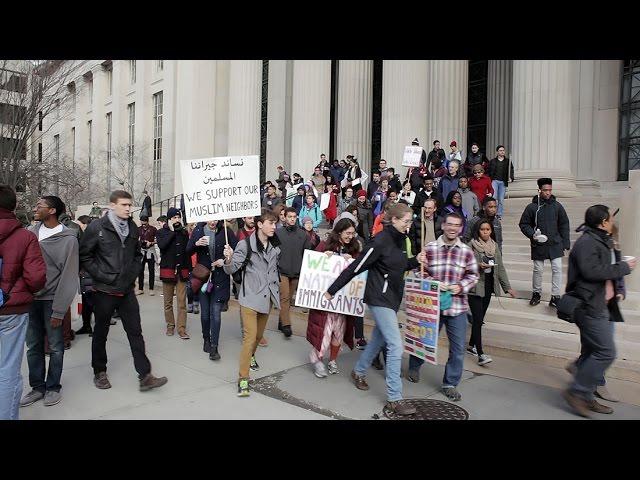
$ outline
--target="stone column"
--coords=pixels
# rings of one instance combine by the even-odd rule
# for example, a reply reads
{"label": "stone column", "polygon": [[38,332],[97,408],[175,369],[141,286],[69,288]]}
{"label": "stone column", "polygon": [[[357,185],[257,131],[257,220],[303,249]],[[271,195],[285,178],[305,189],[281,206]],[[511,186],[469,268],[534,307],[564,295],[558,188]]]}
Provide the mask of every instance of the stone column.
{"label": "stone column", "polygon": [[430,60],[429,65],[429,96],[428,137],[425,143],[427,151],[431,149],[433,140],[437,139],[441,141],[441,145],[445,152],[449,152],[449,145],[452,140],[456,140],[459,149],[465,159],[468,147],[466,143],[468,104],[468,60]]}
{"label": "stone column", "polygon": [[384,60],[383,67],[382,108],[381,137],[381,158],[387,160],[388,166],[394,166],[402,178],[404,173],[401,169],[403,151],[405,146],[410,145],[412,140],[417,137],[421,145],[428,151],[430,143],[427,134],[429,78],[428,61]]}
{"label": "stone column", "polygon": [[362,169],[369,174],[371,167],[372,115],[373,64],[371,60],[340,60],[338,68],[338,92],[336,149],[335,156],[339,159],[344,158],[349,154],[356,156]]}
{"label": "stone column", "polygon": [[[640,235],[637,234],[640,230],[640,209],[630,207],[639,204],[640,200],[640,170],[629,170],[628,188],[624,191],[621,197],[621,203],[620,218],[618,223],[620,230],[620,244],[623,254],[640,257]],[[629,298],[630,291],[635,293],[633,300],[637,303],[636,308],[640,308],[638,291],[640,293],[640,273],[636,270],[629,275],[625,277],[625,283]],[[631,208],[624,208],[628,206]]]}
{"label": "stone column", "polygon": [[291,127],[291,174],[298,173],[306,180],[313,174],[313,169],[319,162],[321,153],[329,154],[330,132],[331,76],[331,60],[294,60],[293,65],[293,81]]}
{"label": "stone column", "polygon": [[536,180],[542,176],[553,178],[554,196],[559,197],[574,197],[579,196],[571,169],[572,127],[572,61],[542,60],[515,60],[513,64],[512,160],[516,169],[516,182],[509,185],[509,196],[514,197],[529,197],[535,195],[538,189]]}
{"label": "stone column", "polygon": [[229,120],[228,143],[228,155],[260,155],[261,109],[262,60],[231,60],[230,64],[229,79]]}
{"label": "stone column", "polygon": [[513,60],[488,60],[487,124],[487,146],[485,154],[490,159],[496,156],[496,149],[497,145],[505,145],[507,152],[507,156],[510,156],[512,145],[511,137],[512,117],[512,96],[513,64]]}
{"label": "stone column", "polygon": [[291,98],[292,90],[291,85],[293,61],[289,60],[269,60],[268,85],[267,134],[266,171],[266,179],[276,179],[277,165],[283,165],[286,171],[292,174],[290,157],[291,139],[290,117],[291,113]]}

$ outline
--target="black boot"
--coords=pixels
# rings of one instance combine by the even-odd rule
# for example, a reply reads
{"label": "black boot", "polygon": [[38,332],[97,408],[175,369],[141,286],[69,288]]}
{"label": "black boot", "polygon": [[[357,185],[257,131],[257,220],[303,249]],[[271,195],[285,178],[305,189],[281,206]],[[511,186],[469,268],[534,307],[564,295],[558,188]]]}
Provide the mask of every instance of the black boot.
{"label": "black boot", "polygon": [[216,360],[220,360],[221,357],[219,353],[218,354],[218,349],[217,345],[211,345],[211,350],[209,354],[209,359],[214,361]]}
{"label": "black boot", "polygon": [[532,306],[538,305],[540,302],[541,298],[541,294],[537,292],[533,292],[532,297],[529,303]]}
{"label": "black boot", "polygon": [[291,326],[287,325],[285,325],[281,327],[281,330],[286,338],[287,338],[291,337],[292,333],[292,331]]}
{"label": "black boot", "polygon": [[211,346],[210,339],[208,338],[204,338],[203,351],[206,353],[210,353],[211,351]]}
{"label": "black boot", "polygon": [[79,330],[75,331],[76,336],[77,335],[86,334],[91,334],[93,333],[92,330],[90,323],[88,324],[83,324],[83,325]]}

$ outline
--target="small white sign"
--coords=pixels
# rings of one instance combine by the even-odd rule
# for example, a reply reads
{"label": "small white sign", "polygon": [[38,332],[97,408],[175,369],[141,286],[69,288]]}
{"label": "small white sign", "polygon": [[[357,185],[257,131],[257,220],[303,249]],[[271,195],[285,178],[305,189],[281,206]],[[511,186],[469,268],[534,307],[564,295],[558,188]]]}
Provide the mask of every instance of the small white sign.
{"label": "small white sign", "polygon": [[423,150],[421,146],[405,146],[404,151],[402,165],[408,167],[416,167],[420,166],[420,162]]}

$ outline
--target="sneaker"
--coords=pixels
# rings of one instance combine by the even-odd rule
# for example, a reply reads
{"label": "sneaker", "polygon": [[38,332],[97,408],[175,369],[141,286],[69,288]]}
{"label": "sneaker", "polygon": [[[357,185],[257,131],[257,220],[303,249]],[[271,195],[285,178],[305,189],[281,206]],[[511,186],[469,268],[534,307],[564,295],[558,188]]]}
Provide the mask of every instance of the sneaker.
{"label": "sneaker", "polygon": [[175,332],[175,328],[171,326],[168,326],[166,331],[166,335],[169,336],[173,336]]}
{"label": "sneaker", "polygon": [[76,336],[77,335],[86,334],[93,334],[92,329],[90,325],[83,325],[80,329],[75,331]]}
{"label": "sneaker", "polygon": [[485,354],[481,354],[479,357],[478,361],[478,365],[483,366],[493,361],[491,357]]}
{"label": "sneaker", "polygon": [[610,392],[605,385],[601,385],[603,386],[597,386],[595,393],[595,395],[604,400],[612,402],[619,402],[619,399]]}
{"label": "sneaker", "polygon": [[539,304],[541,299],[541,294],[538,292],[533,292],[532,297],[529,303],[531,307]]}
{"label": "sneaker", "polygon": [[144,293],[144,291],[142,290],[137,290],[136,293],[137,296],[145,294]]}
{"label": "sneaker", "polygon": [[367,344],[367,343],[366,339],[362,338],[363,339],[358,339],[358,341],[356,343],[356,348],[359,350],[363,350],[366,348]]}
{"label": "sneaker", "polygon": [[216,345],[212,345],[211,348],[209,355],[209,359],[213,361],[216,361],[221,359],[221,357],[218,351],[218,347]]}
{"label": "sneaker", "polygon": [[71,342],[69,341],[70,342],[65,342],[64,345],[64,350],[69,350],[71,347]]}
{"label": "sneaker", "polygon": [[286,338],[290,338],[292,334],[292,330],[290,325],[284,325],[281,330],[285,337]]}
{"label": "sneaker", "polygon": [[196,314],[200,314],[200,307],[198,303],[195,303],[193,306],[193,313]]}
{"label": "sneaker", "polygon": [[111,388],[111,385],[108,379],[106,372],[100,372],[94,376],[94,385],[99,389],[107,389]]}
{"label": "sneaker", "polygon": [[242,378],[238,383],[238,391],[237,396],[240,397],[246,397],[250,395],[248,379]]}
{"label": "sneaker", "polygon": [[385,410],[391,413],[402,416],[407,416],[412,415],[416,413],[416,408],[401,401],[388,401],[385,406]]}
{"label": "sneaker", "polygon": [[475,346],[468,346],[466,350],[468,354],[476,356],[478,355],[477,352],[477,350]]}
{"label": "sneaker", "polygon": [[139,387],[140,391],[147,391],[156,388],[160,387],[166,384],[168,380],[167,377],[155,377],[150,373],[140,380],[140,385]]}
{"label": "sneaker", "polygon": [[560,299],[560,296],[554,296],[552,295],[550,300],[549,302],[549,306],[552,307],[557,308],[557,303]]}
{"label": "sneaker", "polygon": [[[606,414],[611,414],[615,411],[611,407],[601,404],[594,399],[590,402],[588,402],[588,408],[592,411],[597,413]],[[45,401],[46,403],[46,398]]]}
{"label": "sneaker", "polygon": [[354,381],[356,387],[360,390],[365,390],[363,391],[369,390],[369,387],[366,381],[364,376],[357,375],[352,369],[351,376],[351,377]]}
{"label": "sneaker", "polygon": [[574,394],[569,390],[564,390],[562,393],[563,398],[565,399],[573,411],[578,415],[587,418],[591,418],[591,412],[590,405],[587,401],[580,397]]}
{"label": "sneaker", "polygon": [[258,346],[262,347],[266,347],[268,346],[268,342],[266,338],[267,337],[262,337],[258,343]]}
{"label": "sneaker", "polygon": [[149,295],[151,296],[155,296],[155,293],[153,289],[149,291]]}
{"label": "sneaker", "polygon": [[329,373],[334,375],[340,373],[338,368],[337,363],[335,360],[328,362],[327,368]]}
{"label": "sneaker", "polygon": [[449,399],[453,401],[457,401],[461,400],[461,395],[457,390],[455,387],[442,387],[442,393]]}
{"label": "sneaker", "polygon": [[194,313],[193,310],[193,304],[188,304],[187,309],[187,313]]}
{"label": "sneaker", "polygon": [[210,353],[211,351],[211,344],[209,339],[207,338],[206,337],[203,341],[203,351],[206,353]]}
{"label": "sneaker", "polygon": [[21,399],[20,403],[20,407],[24,407],[29,406],[45,397],[45,394],[41,392],[34,390],[33,390],[27,394]]}
{"label": "sneaker", "polygon": [[315,376],[319,378],[323,378],[327,377],[327,371],[322,361],[318,361],[314,363],[314,372]]}
{"label": "sneaker", "polygon": [[406,376],[407,380],[413,383],[418,383],[420,378],[419,371],[412,370],[408,370]]}
{"label": "sneaker", "polygon": [[60,392],[54,391],[47,391],[45,394],[44,399],[44,403],[43,401],[44,406],[52,406],[57,404],[60,403],[60,402],[62,398]]}
{"label": "sneaker", "polygon": [[181,339],[186,340],[190,339],[190,337],[186,331],[187,330],[179,330],[178,335]]}
{"label": "sneaker", "polygon": [[260,367],[255,358],[255,356],[252,356],[251,359],[250,366],[250,370],[255,371],[259,370]]}

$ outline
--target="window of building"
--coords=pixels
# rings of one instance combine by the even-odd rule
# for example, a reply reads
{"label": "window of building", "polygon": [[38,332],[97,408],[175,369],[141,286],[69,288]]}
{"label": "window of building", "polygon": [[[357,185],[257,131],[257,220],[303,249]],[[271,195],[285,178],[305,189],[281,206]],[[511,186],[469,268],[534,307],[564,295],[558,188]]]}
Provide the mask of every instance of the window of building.
{"label": "window of building", "polygon": [[88,150],[87,148],[88,156],[88,177],[87,181],[88,187],[88,191],[91,191],[91,178],[93,166],[92,165],[92,122],[90,119],[87,123],[88,137]]}
{"label": "window of building", "polygon": [[41,131],[43,130],[43,115],[42,111],[39,111],[38,114],[38,130]]}
{"label": "window of building", "polygon": [[42,159],[43,151],[42,143],[38,143],[38,163],[42,163]]}
{"label": "window of building", "polygon": [[88,80],[88,103],[91,108],[93,104],[93,79],[89,79],[91,80]]}
{"label": "window of building", "polygon": [[[60,155],[59,147],[60,147],[59,135],[54,135],[54,155],[53,159],[54,165],[54,171],[58,172],[58,168]],[[60,194],[59,193],[59,186],[58,175],[57,172],[54,176],[54,190],[56,195]]]}
{"label": "window of building", "polygon": [[622,84],[621,91],[620,122],[618,152],[619,158],[618,181],[627,181],[629,170],[636,169],[640,169],[640,60],[625,60],[623,64]]}
{"label": "window of building", "polygon": [[106,83],[107,88],[106,93],[107,96],[111,96],[113,87],[113,65],[111,61],[106,61],[102,63],[102,65],[105,71]]}
{"label": "window of building", "polygon": [[133,187],[134,163],[135,141],[135,103],[132,103],[127,106],[128,114],[128,173],[129,185]]}
{"label": "window of building", "polygon": [[60,119],[60,100],[58,99],[56,99],[54,103],[55,117],[56,119]]}
{"label": "window of building", "polygon": [[72,110],[75,115],[76,112],[76,90],[75,83],[73,82],[68,85],[69,94],[72,105]]}
{"label": "window of building", "polygon": [[27,83],[28,83],[26,75],[13,71],[4,69],[0,69],[0,90],[4,90],[11,91],[19,93],[27,93]]}
{"label": "window of building", "polygon": [[110,112],[106,114],[106,127],[107,131],[106,144],[106,165],[107,173],[106,177],[107,183],[107,192],[111,192],[111,169],[112,141],[112,113]]}
{"label": "window of building", "polygon": [[487,114],[488,60],[469,60],[468,65],[468,116],[466,145],[462,145],[468,154],[471,150],[471,143],[477,143],[481,152],[487,152],[486,146],[487,138]]}
{"label": "window of building", "polygon": [[136,83],[136,60],[131,60],[130,59],[129,64],[130,84],[133,85]]}
{"label": "window of building", "polygon": [[158,72],[162,72],[163,70],[163,60],[156,60],[156,71]]}
{"label": "window of building", "polygon": [[162,164],[161,166],[162,154],[162,129],[163,107],[163,92],[161,91],[153,95],[153,173],[152,171],[153,185],[155,198],[161,198]]}
{"label": "window of building", "polygon": [[76,135],[76,131],[75,127],[72,127],[71,132],[71,158],[72,168],[74,172],[75,170],[75,153]]}

